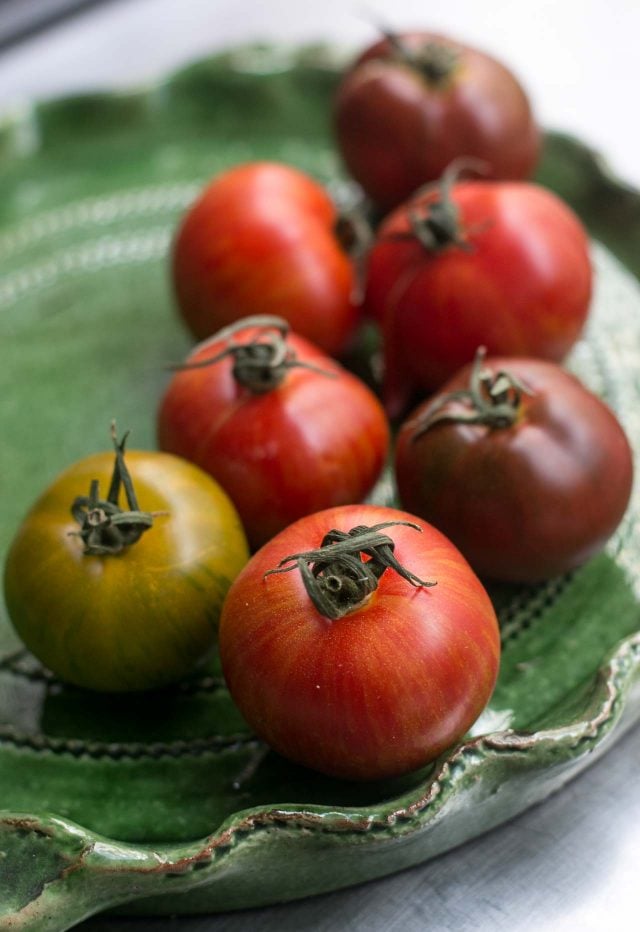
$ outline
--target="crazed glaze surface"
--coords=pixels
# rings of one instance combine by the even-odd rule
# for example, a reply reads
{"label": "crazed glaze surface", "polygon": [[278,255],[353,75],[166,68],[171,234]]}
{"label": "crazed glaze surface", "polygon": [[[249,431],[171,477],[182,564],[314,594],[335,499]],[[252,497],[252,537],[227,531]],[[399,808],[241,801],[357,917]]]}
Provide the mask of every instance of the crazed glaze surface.
{"label": "crazed glaze surface", "polygon": [[[127,903],[128,912],[175,913],[216,911],[290,899],[385,875],[454,847],[544,798],[601,755],[640,714],[638,494],[609,549],[573,575],[538,586],[491,590],[502,628],[503,662],[494,697],[468,738],[423,772],[369,787],[322,778],[270,755],[239,792],[231,785],[254,751],[253,738],[229,700],[216,665],[173,690],[143,696],[135,704],[65,689],[24,654],[3,617],[0,627],[0,788],[4,810],[0,818],[0,922],[14,929],[62,930],[108,907]],[[327,133],[326,107],[338,74],[327,53],[241,49],[191,68],[150,92],[47,103],[1,131],[0,344],[4,350],[0,376],[3,435],[2,472],[9,491],[0,501],[1,555],[31,500],[68,462],[104,445],[104,425],[114,416],[132,428],[135,447],[152,447],[156,403],[167,375],[163,365],[183,358],[189,341],[174,315],[164,273],[166,252],[178,217],[212,173],[247,157],[283,158],[328,181],[337,178],[337,161]],[[594,245],[598,281],[591,325],[569,362],[619,413],[637,449],[640,431],[636,380],[640,299],[636,282],[606,250]],[[639,198],[606,176],[594,155],[571,139],[549,134],[539,177],[568,199],[596,237],[638,273]],[[377,496],[388,501],[393,489],[383,482]]]}

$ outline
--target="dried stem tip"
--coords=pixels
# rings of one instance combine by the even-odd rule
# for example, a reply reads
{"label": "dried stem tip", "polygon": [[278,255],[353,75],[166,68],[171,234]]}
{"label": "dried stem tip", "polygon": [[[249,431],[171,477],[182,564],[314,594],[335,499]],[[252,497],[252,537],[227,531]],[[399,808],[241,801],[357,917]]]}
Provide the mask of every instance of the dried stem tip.
{"label": "dried stem tip", "polygon": [[392,526],[407,526],[421,532],[419,525],[404,521],[389,521],[370,527],[360,525],[347,532],[334,529],[325,534],[320,548],[291,555],[281,560],[277,568],[268,571],[266,575],[299,569],[306,589],[314,605],[321,614],[332,620],[336,620],[361,606],[377,588],[379,579],[387,569],[392,569],[413,586],[418,587],[435,586],[434,582],[423,581],[399,562],[394,554],[395,542],[391,536],[381,532]]}

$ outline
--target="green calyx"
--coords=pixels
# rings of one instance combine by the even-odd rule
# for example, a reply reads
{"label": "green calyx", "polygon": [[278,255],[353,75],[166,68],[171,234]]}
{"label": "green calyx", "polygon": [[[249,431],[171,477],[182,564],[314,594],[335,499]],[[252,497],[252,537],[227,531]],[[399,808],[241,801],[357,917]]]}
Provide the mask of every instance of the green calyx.
{"label": "green calyx", "polygon": [[392,537],[381,532],[390,527],[402,525],[421,531],[419,525],[403,521],[389,521],[371,527],[357,526],[346,532],[334,529],[328,532],[323,539],[320,548],[291,555],[280,561],[277,568],[268,571],[265,575],[288,572],[297,568],[300,572],[307,592],[316,609],[324,616],[335,621],[361,606],[377,588],[379,579],[387,569],[391,569],[415,587],[430,587],[436,584],[422,580],[397,561],[394,553],[395,543]]}
{"label": "green calyx", "polygon": [[[296,353],[287,343],[286,338],[289,332],[289,324],[280,317],[268,315],[254,315],[240,320],[222,329],[200,345],[200,349],[214,343],[223,342],[223,347],[216,355],[194,362],[171,367],[177,371],[205,368],[230,357],[232,361],[232,373],[236,382],[255,394],[263,394],[278,387],[292,368],[304,368],[333,378],[335,374],[298,359]],[[258,333],[244,340],[238,339],[238,333],[248,328],[258,328]]]}
{"label": "green calyx", "polygon": [[450,82],[459,63],[460,55],[457,49],[447,43],[433,39],[420,43],[417,47],[413,48],[399,35],[387,30],[383,32],[390,46],[393,58],[419,72],[431,86],[438,88],[446,87]]}
{"label": "green calyx", "polygon": [[[139,540],[143,533],[153,525],[154,514],[139,509],[133,483],[124,459],[125,444],[130,432],[125,432],[121,440],[117,440],[115,424],[111,424],[111,434],[115,451],[115,461],[110,485],[106,499],[100,497],[98,479],[91,480],[89,495],[76,497],[71,506],[71,513],[80,526],[80,530],[73,533],[82,539],[84,546],[83,554],[101,556],[118,554]],[[128,509],[120,508],[119,501],[121,488],[124,488]]]}
{"label": "green calyx", "polygon": [[[453,246],[469,252],[472,248],[467,236],[468,231],[464,229],[458,207],[451,195],[453,186],[464,172],[472,172],[476,174],[485,174],[487,166],[482,160],[471,158],[459,158],[450,163],[440,179],[435,183],[426,185],[415,192],[406,212],[409,228],[406,232],[386,234],[385,240],[417,240],[429,253],[437,253]],[[417,204],[416,199],[434,192],[435,196]]]}
{"label": "green calyx", "polygon": [[470,375],[468,388],[450,392],[443,395],[430,405],[417,421],[412,440],[414,441],[436,425],[445,422],[484,425],[493,429],[503,429],[512,426],[520,416],[523,394],[532,395],[532,391],[520,380],[510,372],[503,370],[496,372],[483,368],[486,351],[484,347],[480,347],[477,351]]}

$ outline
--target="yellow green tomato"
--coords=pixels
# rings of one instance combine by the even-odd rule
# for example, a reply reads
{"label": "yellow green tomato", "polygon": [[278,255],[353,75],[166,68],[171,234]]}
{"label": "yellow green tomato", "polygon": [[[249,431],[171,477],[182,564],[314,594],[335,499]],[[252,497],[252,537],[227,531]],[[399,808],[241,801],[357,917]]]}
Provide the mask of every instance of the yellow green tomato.
{"label": "yellow green tomato", "polygon": [[12,623],[29,650],[62,680],[82,687],[105,691],[143,690],[163,686],[184,676],[207,655],[216,640],[220,609],[229,586],[249,558],[246,539],[236,511],[221,487],[199,468],[175,456],[153,451],[131,451],[124,456],[124,442],[114,438],[115,453],[98,453],[78,462],[62,473],[34,504],[13,540],[7,557],[4,582],[6,604]]}

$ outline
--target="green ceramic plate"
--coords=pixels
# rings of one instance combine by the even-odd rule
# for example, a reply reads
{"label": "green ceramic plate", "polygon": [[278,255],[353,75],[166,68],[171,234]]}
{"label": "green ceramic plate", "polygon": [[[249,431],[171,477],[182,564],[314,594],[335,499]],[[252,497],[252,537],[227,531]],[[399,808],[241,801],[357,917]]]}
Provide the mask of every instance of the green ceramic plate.
{"label": "green ceramic plate", "polygon": [[[467,740],[423,772],[386,784],[355,786],[325,779],[271,756],[239,792],[231,784],[254,750],[251,737],[231,704],[216,667],[172,690],[134,700],[87,695],[60,685],[22,652],[3,615],[0,629],[0,927],[59,931],[100,910],[118,906],[143,914],[218,911],[291,899],[374,878],[430,858],[508,819],[554,791],[596,758],[640,715],[640,545],[637,497],[609,550],[574,575],[537,588],[494,590],[505,642],[502,670],[492,703]],[[137,446],[152,446],[155,407],[166,375],[163,364],[181,358],[189,343],[174,314],[164,265],[175,221],[207,178],[231,163],[255,157],[288,160],[328,182],[341,175],[328,130],[328,104],[338,71],[326,50],[287,51],[252,48],[201,62],[149,91],[75,98],[39,105],[0,128],[0,278],[1,556],[30,501],[69,461],[107,445],[106,428],[112,416],[133,429]],[[573,204],[593,233],[598,286],[591,327],[569,362],[619,412],[636,447],[640,441],[640,294],[632,273],[640,272],[640,199],[609,176],[596,157],[573,139],[549,134],[539,177]]]}

